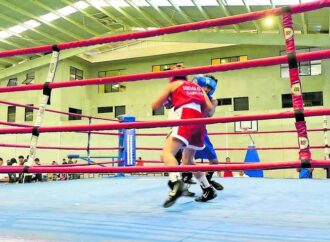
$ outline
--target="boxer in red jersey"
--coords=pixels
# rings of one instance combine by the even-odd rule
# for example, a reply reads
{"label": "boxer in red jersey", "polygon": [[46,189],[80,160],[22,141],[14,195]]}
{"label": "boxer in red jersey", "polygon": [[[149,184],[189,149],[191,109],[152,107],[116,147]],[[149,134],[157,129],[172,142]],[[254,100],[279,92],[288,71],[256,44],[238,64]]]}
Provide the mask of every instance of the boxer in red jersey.
{"label": "boxer in red jersey", "polygon": [[[175,119],[181,119],[202,118],[209,112],[213,106],[204,90],[195,83],[188,80],[186,76],[176,76],[171,78],[169,83],[158,97],[152,104],[152,109],[155,110],[164,105],[173,106],[175,111]],[[204,148],[204,136],[206,129],[204,124],[198,124],[196,125],[191,125],[175,127],[174,126],[167,138],[161,155],[161,159],[166,166],[177,166],[178,163],[175,156],[180,149],[183,149],[183,154],[182,161],[184,165],[195,165],[194,159],[195,151],[200,150]],[[165,207],[171,207],[181,195],[185,188],[184,184],[180,178],[180,172],[172,172],[168,174],[170,179],[169,184],[171,191],[169,196],[163,205]],[[194,176],[200,182],[204,193],[195,201],[207,201],[216,197],[216,192],[209,183],[204,173],[195,171]],[[182,66],[178,66],[174,67],[179,70]]]}

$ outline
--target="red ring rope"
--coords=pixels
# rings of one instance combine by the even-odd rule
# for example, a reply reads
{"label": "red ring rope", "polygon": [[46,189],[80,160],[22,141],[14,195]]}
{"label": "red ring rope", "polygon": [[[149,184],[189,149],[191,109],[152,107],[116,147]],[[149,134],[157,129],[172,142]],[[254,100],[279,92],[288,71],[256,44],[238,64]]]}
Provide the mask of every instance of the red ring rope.
{"label": "red ring rope", "polygon": [[[101,124],[84,125],[58,126],[53,126],[41,127],[37,130],[41,133],[48,132],[70,132],[81,131],[104,130],[129,129],[155,128],[156,127],[168,127],[175,126],[194,125],[203,123],[207,124],[226,123],[239,121],[258,120],[277,119],[294,118],[294,111],[287,111],[285,112],[266,114],[247,115],[224,117],[201,118],[195,119],[167,120],[151,121],[131,122],[123,123]],[[330,108],[321,108],[323,109],[304,110],[305,117],[319,116],[324,115],[330,115]],[[32,128],[4,128],[0,130],[0,134],[25,133],[31,133]]]}
{"label": "red ring rope", "polygon": [[[277,16],[287,12],[287,8],[275,8],[273,9],[265,10],[220,18],[207,20],[193,23],[189,23],[152,30],[122,34],[111,36],[102,37],[69,42],[57,44],[57,49],[62,50],[80,47],[85,47],[100,44],[131,40],[136,39],[145,38],[169,34],[184,32],[192,30],[197,30],[212,27],[216,27],[237,24],[249,21],[256,20],[269,16]],[[0,51],[0,58],[13,56],[17,55],[21,55],[52,52],[53,48],[53,45],[47,45],[35,47],[18,49],[14,50]],[[290,6],[291,13],[294,14],[315,10],[330,6],[330,0],[323,0],[321,1],[313,2]]]}
{"label": "red ring rope", "polygon": [[[234,171],[253,170],[257,170],[261,169],[263,170],[278,169],[297,168],[301,167],[301,161],[288,161],[286,162],[275,162],[253,163],[217,165],[198,165],[176,166],[157,166],[143,167],[139,166],[127,167],[44,167],[34,166],[28,168],[29,173],[123,173],[146,172],[184,172],[207,171],[225,171],[229,170]],[[22,173],[27,168],[23,166],[2,166],[0,169],[0,173]],[[316,168],[319,167],[330,167],[330,161],[322,160],[311,160],[311,166]]]}
{"label": "red ring rope", "polygon": [[[284,133],[295,133],[298,131],[294,130],[276,130],[272,131],[260,131],[234,132],[211,132],[207,134],[210,135],[214,135],[212,136],[219,135],[240,135],[251,134],[256,135],[261,134],[265,134]],[[167,133],[137,133],[136,136],[166,136],[169,134]],[[329,131],[329,129],[309,129],[308,132],[316,132],[325,131]]]}
{"label": "red ring rope", "polygon": [[[45,111],[54,113],[61,114],[69,116],[85,118],[90,118],[99,120],[110,121],[117,121],[118,123],[118,119],[111,119],[99,117],[86,115],[74,113],[60,111],[52,109],[50,109],[46,108]],[[22,107],[37,110],[39,110],[39,107],[35,106],[26,105],[12,102],[0,100],[0,103],[13,106]]]}
{"label": "red ring rope", "polygon": [[[110,77],[89,79],[83,80],[55,82],[49,84],[49,88],[55,89],[56,88],[62,88],[78,86],[98,85],[110,83],[129,82],[143,80],[148,80],[160,78],[167,78],[178,75],[184,75],[203,74],[215,72],[224,71],[262,67],[288,63],[288,56],[278,56],[276,57],[271,57],[252,60],[241,62],[235,62],[231,63],[207,66],[188,68],[177,70],[173,70],[162,72],[156,72],[144,73]],[[330,58],[330,50],[322,50],[306,53],[301,53],[297,54],[297,61],[310,61],[315,60],[326,59]],[[21,91],[34,90],[42,90],[45,84],[32,84],[30,85],[25,85],[4,87],[0,87],[0,93],[9,92]]]}

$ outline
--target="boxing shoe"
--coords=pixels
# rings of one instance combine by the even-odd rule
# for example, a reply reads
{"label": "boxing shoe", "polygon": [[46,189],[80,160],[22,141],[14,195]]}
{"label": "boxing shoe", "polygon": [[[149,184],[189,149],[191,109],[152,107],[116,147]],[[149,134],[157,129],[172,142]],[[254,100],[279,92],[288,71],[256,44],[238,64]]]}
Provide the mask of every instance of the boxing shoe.
{"label": "boxing shoe", "polygon": [[169,182],[169,187],[170,185],[171,190],[168,197],[164,203],[163,206],[165,208],[171,207],[176,201],[180,196],[182,196],[184,189],[185,185],[184,184],[181,180],[178,180],[174,182]]}
{"label": "boxing shoe", "polygon": [[205,202],[213,199],[217,197],[217,196],[216,192],[212,186],[211,186],[207,188],[205,188],[201,187],[203,191],[202,195],[194,200],[197,202]]}
{"label": "boxing shoe", "polygon": [[[182,196],[191,197],[195,196],[195,193],[190,191],[189,192],[189,187],[186,185],[184,185],[182,193]],[[174,183],[170,181],[168,181],[168,185],[170,188],[172,190],[174,186]]]}
{"label": "boxing shoe", "polygon": [[209,182],[216,190],[220,190],[219,191],[224,189],[224,187],[219,183],[213,180],[209,180]]}
{"label": "boxing shoe", "polygon": [[223,190],[224,188],[221,184],[213,180],[212,179],[213,172],[208,172],[206,176],[207,179],[210,184],[217,190]]}
{"label": "boxing shoe", "polygon": [[184,179],[184,183],[192,185],[194,184],[198,184],[191,178],[187,178],[189,179]]}

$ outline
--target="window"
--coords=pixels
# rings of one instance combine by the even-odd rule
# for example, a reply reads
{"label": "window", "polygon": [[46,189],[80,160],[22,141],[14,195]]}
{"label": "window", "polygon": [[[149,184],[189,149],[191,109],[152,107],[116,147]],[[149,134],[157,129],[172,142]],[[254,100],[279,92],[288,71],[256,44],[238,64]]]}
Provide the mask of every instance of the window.
{"label": "window", "polygon": [[248,59],[249,58],[245,55],[241,56],[237,56],[229,57],[219,58],[211,59],[211,64],[214,65],[224,64],[228,63],[237,62],[247,61]]}
{"label": "window", "polygon": [[234,111],[242,111],[249,110],[249,104],[248,97],[237,97],[239,98],[234,98]]}
{"label": "window", "polygon": [[23,80],[22,84],[27,84],[25,85],[32,84],[33,84],[35,80],[35,72],[28,72],[30,73],[26,73],[26,77],[24,81]]}
{"label": "window", "polygon": [[152,111],[152,115],[155,116],[160,115],[164,115],[164,107],[163,106],[157,109]]}
{"label": "window", "polygon": [[7,122],[15,122],[16,116],[16,106],[8,106],[7,118]]}
{"label": "window", "polygon": [[115,106],[115,117],[120,116],[118,115],[122,115],[126,113],[126,109],[125,106]]}
{"label": "window", "polygon": [[[113,83],[109,84],[99,85],[98,92],[101,93],[107,93],[118,92],[122,92],[126,90],[126,86],[122,84],[116,83]],[[115,69],[117,70],[99,71],[98,73],[98,77],[102,78],[106,77],[110,77],[117,76],[121,75],[124,69]]]}
{"label": "window", "polygon": [[[303,93],[304,106],[306,107],[319,106],[323,106],[323,92],[310,92],[308,93]],[[291,94],[282,94],[282,108],[288,108],[293,107]]]}
{"label": "window", "polygon": [[[82,110],[80,109],[73,108],[69,108],[69,113],[80,114],[82,114]],[[69,115],[69,120],[81,120],[81,117],[79,116],[75,116]]]}
{"label": "window", "polygon": [[152,72],[164,71],[169,70],[172,66],[179,65],[183,65],[183,62],[178,62],[180,63],[172,63],[157,65],[153,65],[152,68]]}
{"label": "window", "polygon": [[17,81],[18,83],[17,77],[12,77],[14,78],[10,78],[7,84],[7,86],[17,86]]}
{"label": "window", "polygon": [[217,99],[218,103],[217,105],[220,106],[228,105],[232,105],[232,98],[225,98],[221,99]]}
{"label": "window", "polygon": [[[316,61],[312,61],[298,62],[299,75],[302,76],[309,76],[320,75],[322,71],[321,70],[321,60],[314,60]],[[281,78],[288,78],[289,76],[289,68],[288,64],[281,64],[280,68],[281,72]],[[319,48],[303,48],[305,49],[300,49],[295,52],[299,53],[303,53],[315,51],[319,50]],[[280,55],[286,55],[286,51],[282,51],[281,50]]]}
{"label": "window", "polygon": [[[33,108],[25,108],[25,119],[23,120],[28,121],[33,121]],[[28,104],[28,106],[33,106],[33,104]]]}
{"label": "window", "polygon": [[113,111],[113,107],[111,106],[107,106],[109,107],[98,107],[98,113],[112,113]]}
{"label": "window", "polygon": [[83,71],[77,68],[70,66],[70,80],[82,80],[83,78]]}

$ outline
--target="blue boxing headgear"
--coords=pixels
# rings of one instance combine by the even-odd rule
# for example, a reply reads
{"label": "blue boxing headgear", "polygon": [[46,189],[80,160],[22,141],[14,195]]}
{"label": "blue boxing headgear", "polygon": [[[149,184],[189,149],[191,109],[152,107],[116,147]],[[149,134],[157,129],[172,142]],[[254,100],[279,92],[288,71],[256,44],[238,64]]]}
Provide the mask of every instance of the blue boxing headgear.
{"label": "blue boxing headgear", "polygon": [[216,80],[213,76],[203,75],[199,75],[195,77],[194,77],[193,81],[196,81],[197,83],[200,87],[209,86],[211,89],[208,94],[209,97],[212,97],[216,89],[217,85],[217,78]]}

